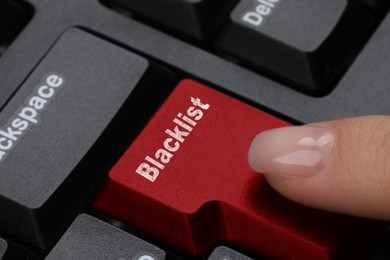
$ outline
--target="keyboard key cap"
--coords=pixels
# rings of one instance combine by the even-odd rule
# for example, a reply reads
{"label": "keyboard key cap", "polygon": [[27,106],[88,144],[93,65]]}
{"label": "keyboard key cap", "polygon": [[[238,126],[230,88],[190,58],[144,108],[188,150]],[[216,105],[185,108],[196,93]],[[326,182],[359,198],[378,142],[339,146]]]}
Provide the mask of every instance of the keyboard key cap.
{"label": "keyboard key cap", "polygon": [[155,22],[158,26],[162,25],[170,29],[190,37],[200,40],[206,39],[212,37],[217,30],[219,25],[226,16],[237,0],[130,0],[103,0],[108,4],[115,4],[127,8],[132,11],[147,19]]}
{"label": "keyboard key cap", "polygon": [[238,252],[227,247],[221,246],[215,249],[208,259],[209,260],[252,260],[252,258],[250,258]]}
{"label": "keyboard key cap", "polygon": [[285,1],[279,0],[241,0],[231,15],[230,23],[218,43],[219,48],[243,60],[243,64],[262,72],[312,95],[323,95],[330,91],[335,82],[346,70],[364,41],[373,24],[373,19],[365,9],[346,0],[332,0],[328,1],[316,0]]}
{"label": "keyboard key cap", "polygon": [[7,242],[4,240],[0,238],[0,259],[2,259],[6,252],[7,248]]}
{"label": "keyboard key cap", "polygon": [[[277,194],[265,183],[264,177],[252,171],[247,162],[247,151],[254,136],[260,131],[288,125],[288,123],[192,81],[187,80],[180,83],[157,113],[110,172],[108,181],[94,203],[96,209],[174,247],[197,256],[205,257],[209,255],[216,243],[228,242],[238,248],[255,255],[279,259],[293,255],[298,259],[325,259],[344,256],[346,252],[350,257],[365,255],[383,227],[383,223],[367,221],[322,212],[296,205]],[[355,244],[354,251],[349,248],[350,244]]]}
{"label": "keyboard key cap", "polygon": [[37,254],[29,249],[27,249],[24,247],[13,242],[4,240],[5,239],[0,238],[0,259],[3,260],[25,259],[32,260],[36,260],[41,259]]}
{"label": "keyboard key cap", "polygon": [[0,46],[8,43],[11,39],[21,28],[21,27],[25,22],[27,18],[27,12],[24,7],[20,5],[17,1],[3,0],[0,3]]}
{"label": "keyboard key cap", "polygon": [[[385,0],[357,0],[364,4],[365,4],[370,7],[375,8],[385,8],[389,7],[390,3],[389,1]],[[385,11],[384,9],[383,11]]]}
{"label": "keyboard key cap", "polygon": [[[3,110],[0,116],[0,197],[1,211],[8,214],[0,214],[0,228],[3,232],[41,248],[46,248],[53,245],[82,208],[88,203],[92,195],[104,178],[108,167],[115,162],[124,149],[129,130],[143,127],[132,123],[131,111],[139,109],[140,118],[150,112],[145,99],[154,101],[153,94],[161,92],[167,81],[154,72],[146,60],[110,43],[77,29],[69,29],[57,42],[21,87],[14,97]],[[154,87],[157,81],[160,88],[151,93],[148,87]],[[117,127],[118,122],[122,122],[121,126]],[[133,96],[142,93],[141,97]],[[123,147],[118,144],[119,139]],[[126,132],[125,138],[122,131]]]}
{"label": "keyboard key cap", "polygon": [[69,259],[124,259],[157,260],[165,259],[165,252],[157,247],[150,244],[111,225],[86,214],[82,214],[76,218],[74,222],[46,258],[46,260]]}
{"label": "keyboard key cap", "polygon": [[[330,118],[332,113],[338,113],[340,117],[345,117],[358,116],[362,114],[372,115],[377,114],[390,114],[388,95],[383,95],[389,91],[390,74],[387,68],[390,67],[390,57],[388,49],[390,45],[390,12],[384,19],[356,60],[340,82],[338,86],[332,94],[320,101],[321,105],[321,109],[331,110],[331,113],[326,117]],[[327,104],[337,104],[336,107],[327,106]],[[365,104],[364,109],[360,109],[361,104]],[[343,108],[347,108],[346,111],[342,111]],[[320,114],[319,110],[315,113]],[[297,99],[295,102],[299,102]]]}

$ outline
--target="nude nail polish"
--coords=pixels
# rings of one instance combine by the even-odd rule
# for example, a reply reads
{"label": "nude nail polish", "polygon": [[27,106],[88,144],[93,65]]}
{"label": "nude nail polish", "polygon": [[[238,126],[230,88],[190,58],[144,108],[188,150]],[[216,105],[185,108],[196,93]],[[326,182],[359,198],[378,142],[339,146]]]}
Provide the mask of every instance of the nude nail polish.
{"label": "nude nail polish", "polygon": [[263,132],[257,135],[254,139],[250,147],[248,157],[249,163],[254,170],[261,173],[285,176],[296,176],[307,177],[312,176],[319,172],[323,169],[331,154],[333,145],[335,140],[335,134],[333,129],[321,127],[298,126],[275,129]]}

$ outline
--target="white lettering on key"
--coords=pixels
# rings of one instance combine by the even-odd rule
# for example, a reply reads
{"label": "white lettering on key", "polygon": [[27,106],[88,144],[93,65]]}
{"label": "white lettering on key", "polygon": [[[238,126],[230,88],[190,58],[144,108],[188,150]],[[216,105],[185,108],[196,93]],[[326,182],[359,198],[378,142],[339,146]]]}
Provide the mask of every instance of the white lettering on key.
{"label": "white lettering on key", "polygon": [[172,129],[166,129],[165,132],[169,137],[166,138],[163,143],[163,148],[157,149],[153,159],[151,156],[146,156],[145,159],[146,162],[141,163],[135,172],[153,183],[156,180],[160,173],[169,163],[172,159],[174,155],[180,148],[181,144],[183,144],[187,138],[197,125],[198,121],[202,119],[204,112],[210,108],[209,104],[202,103],[201,99],[191,97],[191,102],[193,106],[190,106],[187,111],[186,115],[179,113],[172,121],[177,125]]}
{"label": "white lettering on key", "polygon": [[258,4],[255,9],[254,11],[250,11],[245,13],[242,19],[244,22],[248,23],[257,27],[261,25],[266,17],[270,15],[280,0],[257,0]]}
{"label": "white lettering on key", "polygon": [[3,127],[0,127],[0,163],[3,161],[16,144],[32,125],[36,125],[40,123],[40,119],[39,118],[40,112],[44,110],[54,96],[59,87],[63,86],[64,80],[61,76],[53,73],[45,77],[44,83],[37,86],[34,90],[33,94],[25,100],[25,104],[19,108]]}

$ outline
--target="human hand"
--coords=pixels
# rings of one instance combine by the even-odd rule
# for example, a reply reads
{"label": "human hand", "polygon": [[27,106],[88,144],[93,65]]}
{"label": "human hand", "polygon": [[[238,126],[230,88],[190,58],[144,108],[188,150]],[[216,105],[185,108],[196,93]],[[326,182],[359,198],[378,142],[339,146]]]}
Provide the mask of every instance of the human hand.
{"label": "human hand", "polygon": [[390,116],[367,116],[312,124],[308,125],[282,128],[272,130],[261,133],[254,139],[249,150],[248,159],[250,165],[255,171],[263,173],[270,185],[283,195],[296,202],[309,206],[335,212],[365,217],[390,220]]}

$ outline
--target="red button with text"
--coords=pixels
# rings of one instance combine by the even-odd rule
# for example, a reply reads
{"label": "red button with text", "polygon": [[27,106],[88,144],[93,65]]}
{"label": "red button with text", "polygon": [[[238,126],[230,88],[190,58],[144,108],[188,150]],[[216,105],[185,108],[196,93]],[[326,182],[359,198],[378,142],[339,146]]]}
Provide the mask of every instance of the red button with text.
{"label": "red button with text", "polygon": [[252,140],[260,131],[290,125],[284,121],[191,80],[186,80],[181,82],[141,133],[110,172],[108,181],[93,205],[96,209],[137,229],[169,246],[197,256],[203,257],[210,253],[217,244],[227,244],[259,257],[307,259],[327,259],[347,256],[351,259],[356,259],[367,254],[378,233],[383,227],[382,223],[337,215],[311,209],[298,205],[283,198],[271,189],[266,183],[263,176],[250,169],[247,160],[247,151]]}

